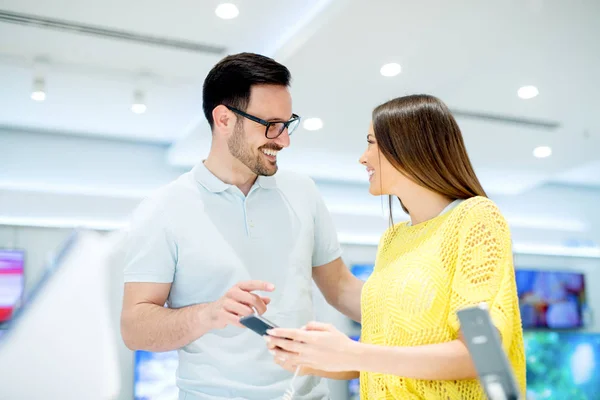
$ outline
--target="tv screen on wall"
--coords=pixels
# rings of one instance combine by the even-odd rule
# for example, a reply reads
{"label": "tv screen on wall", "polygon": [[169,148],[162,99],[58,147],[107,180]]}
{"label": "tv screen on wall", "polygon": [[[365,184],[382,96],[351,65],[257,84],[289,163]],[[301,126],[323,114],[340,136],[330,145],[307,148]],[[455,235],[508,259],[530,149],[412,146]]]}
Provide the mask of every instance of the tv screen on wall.
{"label": "tv screen on wall", "polygon": [[[359,400],[360,398],[360,383],[359,378],[355,378],[348,381],[348,400]],[[359,341],[361,337],[357,336],[350,336],[351,340]]]}
{"label": "tv screen on wall", "polygon": [[0,325],[7,322],[11,319],[14,310],[18,305],[22,298],[24,286],[24,263],[25,253],[21,250],[10,250],[0,249]]}
{"label": "tv screen on wall", "polygon": [[364,281],[366,281],[370,276],[373,272],[374,266],[373,264],[354,264],[356,265],[352,265],[350,269],[352,274],[358,278]]}
{"label": "tv screen on wall", "polygon": [[151,352],[137,350],[135,354],[134,381],[134,400],[166,400],[177,399],[180,394],[176,385],[176,372],[178,365],[178,355],[177,351],[162,352]]}
{"label": "tv screen on wall", "polygon": [[578,332],[550,331],[532,331],[524,333],[524,340],[527,369],[527,399],[599,399],[600,377],[600,334]]}
{"label": "tv screen on wall", "polygon": [[583,327],[583,312],[585,305],[585,279],[583,274],[574,272],[517,269],[516,274],[516,280],[523,328],[570,329]]}

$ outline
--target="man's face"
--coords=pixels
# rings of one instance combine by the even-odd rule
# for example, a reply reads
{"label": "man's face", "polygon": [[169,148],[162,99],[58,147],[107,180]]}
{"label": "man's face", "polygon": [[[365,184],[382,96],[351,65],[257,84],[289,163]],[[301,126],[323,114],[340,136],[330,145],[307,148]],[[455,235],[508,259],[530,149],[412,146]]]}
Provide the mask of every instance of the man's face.
{"label": "man's face", "polygon": [[[280,150],[289,146],[290,142],[289,135],[286,128],[276,139],[268,139],[265,135],[266,130],[265,126],[236,114],[237,122],[233,133],[228,139],[228,145],[230,153],[257,175],[268,176],[274,175],[277,171],[277,155]],[[245,111],[248,114],[267,121],[288,121],[292,115],[292,105],[291,96],[287,87],[272,85],[258,85],[252,87],[249,105]]]}

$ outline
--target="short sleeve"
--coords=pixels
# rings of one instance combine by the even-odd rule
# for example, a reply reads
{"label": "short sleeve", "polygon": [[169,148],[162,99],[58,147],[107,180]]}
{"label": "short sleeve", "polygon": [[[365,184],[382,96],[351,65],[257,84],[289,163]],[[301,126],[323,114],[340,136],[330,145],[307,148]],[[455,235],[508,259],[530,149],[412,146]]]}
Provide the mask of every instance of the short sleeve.
{"label": "short sleeve", "polygon": [[312,264],[315,268],[329,263],[340,257],[342,253],[337,234],[331,215],[325,204],[324,200],[315,187],[316,206],[314,219],[314,243],[312,259]]}
{"label": "short sleeve", "polygon": [[491,201],[487,200],[475,205],[472,209],[468,210],[462,225],[458,230],[458,250],[454,275],[451,287],[450,306],[448,321],[451,328],[458,333],[460,327],[456,312],[464,308],[477,305],[483,302],[487,304],[493,322],[501,335],[504,349],[508,349],[513,335],[514,319],[518,317],[515,313],[516,289],[511,240],[508,225],[496,206]]}
{"label": "short sleeve", "polygon": [[124,282],[172,283],[174,278],[177,257],[176,252],[176,243],[158,207],[146,201],[141,204],[132,215],[127,230],[125,231],[123,248],[124,258]]}

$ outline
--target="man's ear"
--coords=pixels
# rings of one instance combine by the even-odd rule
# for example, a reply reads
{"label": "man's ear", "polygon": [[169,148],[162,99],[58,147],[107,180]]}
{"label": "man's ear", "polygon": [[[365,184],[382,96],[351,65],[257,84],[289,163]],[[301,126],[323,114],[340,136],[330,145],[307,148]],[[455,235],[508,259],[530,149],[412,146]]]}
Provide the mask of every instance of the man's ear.
{"label": "man's ear", "polygon": [[217,132],[223,132],[228,133],[233,130],[233,128],[236,122],[235,118],[232,118],[232,114],[227,107],[223,105],[219,105],[214,108],[212,112],[214,131]]}

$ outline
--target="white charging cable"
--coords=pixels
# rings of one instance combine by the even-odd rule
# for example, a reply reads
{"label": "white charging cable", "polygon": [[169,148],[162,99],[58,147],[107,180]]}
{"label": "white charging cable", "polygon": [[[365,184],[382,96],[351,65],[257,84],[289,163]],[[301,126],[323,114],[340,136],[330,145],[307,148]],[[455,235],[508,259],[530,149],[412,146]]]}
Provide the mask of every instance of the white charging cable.
{"label": "white charging cable", "polygon": [[290,385],[288,389],[283,396],[283,400],[293,400],[295,394],[295,390],[294,385],[295,380],[299,374],[301,367],[302,366],[297,366],[293,377],[290,383]]}
{"label": "white charging cable", "polygon": [[[288,389],[284,394],[282,400],[293,400],[295,393],[294,383],[296,378],[298,377],[301,367],[302,366],[297,366],[297,367],[290,383],[290,385]],[[256,316],[260,315],[259,314],[255,307],[251,306]]]}

